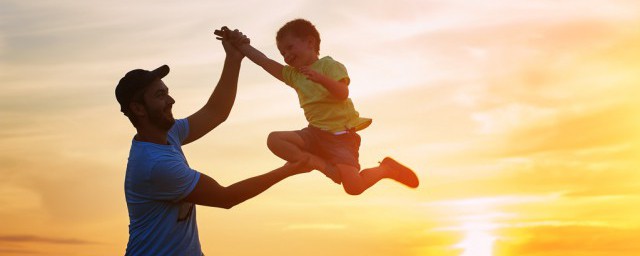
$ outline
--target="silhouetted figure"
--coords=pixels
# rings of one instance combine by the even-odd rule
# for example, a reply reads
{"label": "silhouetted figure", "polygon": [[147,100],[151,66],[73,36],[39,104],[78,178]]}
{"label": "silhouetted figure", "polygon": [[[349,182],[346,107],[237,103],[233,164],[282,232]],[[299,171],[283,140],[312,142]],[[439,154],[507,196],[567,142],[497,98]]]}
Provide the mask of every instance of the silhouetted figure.
{"label": "silhouetted figure", "polygon": [[226,53],[223,70],[219,81],[208,101],[201,109],[185,119],[175,120],[172,114],[172,105],[176,102],[169,94],[169,88],[160,80],[169,73],[169,68],[166,64],[152,71],[138,69],[128,72],[118,83],[115,93],[122,111],[130,120],[138,133],[133,137],[127,165],[125,181],[125,194],[130,219],[129,238],[125,255],[167,255],[198,256],[202,255],[198,234],[195,204],[228,209],[259,194],[287,177],[312,170],[307,166],[308,160],[300,158],[270,172],[244,180],[227,187],[222,186],[210,177],[191,168],[188,163],[181,147],[202,137],[227,119],[235,100],[239,70],[244,55],[232,46],[231,42],[237,44],[248,40],[241,32],[226,30],[222,43]]}
{"label": "silhouetted figure", "polygon": [[337,183],[341,182],[345,191],[352,195],[360,194],[383,178],[390,178],[415,189],[420,183],[414,172],[391,158],[387,157],[382,160],[379,166],[360,171],[359,150],[361,139],[357,132],[369,126],[373,119],[360,117],[349,97],[348,87],[350,80],[345,66],[328,56],[319,59],[320,36],[314,25],[303,19],[297,19],[287,23],[277,32],[276,39],[277,46],[287,65],[283,65],[269,58],[245,41],[238,41],[233,44],[251,60],[273,76],[291,87],[297,92],[299,101],[309,125],[301,130],[272,132],[268,137],[267,144],[270,150],[279,157],[288,161],[296,161],[309,156],[312,167],[319,170]]}

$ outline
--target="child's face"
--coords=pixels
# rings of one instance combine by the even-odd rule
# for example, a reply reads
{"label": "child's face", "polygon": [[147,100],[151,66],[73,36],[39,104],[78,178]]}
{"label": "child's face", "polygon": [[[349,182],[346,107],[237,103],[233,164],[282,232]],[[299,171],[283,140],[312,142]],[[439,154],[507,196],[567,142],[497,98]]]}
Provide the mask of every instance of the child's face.
{"label": "child's face", "polygon": [[293,67],[297,67],[308,66],[314,63],[317,59],[317,55],[311,38],[304,39],[296,37],[290,34],[288,34],[283,37],[277,42],[277,46],[280,52],[284,59],[285,63]]}

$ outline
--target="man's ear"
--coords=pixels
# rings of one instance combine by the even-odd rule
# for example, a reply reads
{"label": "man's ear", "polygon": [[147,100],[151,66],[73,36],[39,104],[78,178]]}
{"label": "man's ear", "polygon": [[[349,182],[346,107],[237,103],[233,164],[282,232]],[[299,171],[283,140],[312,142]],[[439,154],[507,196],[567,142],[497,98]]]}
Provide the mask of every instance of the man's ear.
{"label": "man's ear", "polygon": [[129,107],[132,113],[137,116],[145,116],[146,114],[146,109],[143,105],[142,103],[136,102],[131,102],[129,105]]}

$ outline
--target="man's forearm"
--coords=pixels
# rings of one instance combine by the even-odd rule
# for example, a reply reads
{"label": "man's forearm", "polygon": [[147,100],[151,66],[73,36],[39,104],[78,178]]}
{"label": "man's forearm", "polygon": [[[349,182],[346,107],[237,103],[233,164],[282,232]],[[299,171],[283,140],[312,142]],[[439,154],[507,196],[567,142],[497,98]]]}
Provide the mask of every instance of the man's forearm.
{"label": "man's forearm", "polygon": [[241,64],[241,59],[235,59],[227,56],[225,60],[221,76],[219,81],[207,103],[205,107],[211,108],[217,117],[224,120],[228,117],[235,100],[237,91],[238,78]]}
{"label": "man's forearm", "polygon": [[226,208],[230,208],[262,193],[277,183],[290,176],[298,174],[286,166],[283,166],[267,173],[250,178],[236,183],[224,188],[224,198],[226,202]]}
{"label": "man's forearm", "polygon": [[183,141],[183,145],[187,144],[200,138],[225,121],[228,117],[236,97],[238,78],[240,66],[242,58],[233,57],[227,56],[224,65],[222,73],[218,83],[207,102],[202,108],[192,115],[188,117],[190,128],[188,137]]}
{"label": "man's forearm", "polygon": [[227,187],[221,186],[217,181],[202,173],[198,182],[195,187],[183,200],[197,204],[228,209],[260,194],[282,180],[293,175],[311,171],[308,165],[309,158],[302,161],[294,163],[288,163],[281,167],[267,173],[243,180]]}

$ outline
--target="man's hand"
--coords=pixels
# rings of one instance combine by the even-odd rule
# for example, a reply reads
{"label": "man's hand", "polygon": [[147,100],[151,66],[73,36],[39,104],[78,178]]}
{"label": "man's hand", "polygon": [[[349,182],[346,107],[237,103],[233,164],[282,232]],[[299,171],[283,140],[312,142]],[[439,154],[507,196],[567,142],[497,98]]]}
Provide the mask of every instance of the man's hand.
{"label": "man's hand", "polygon": [[308,166],[310,160],[308,157],[299,161],[293,163],[289,162],[283,166],[267,173],[250,178],[244,180],[233,184],[227,187],[222,186],[210,177],[202,173],[194,189],[183,200],[187,202],[191,202],[196,204],[229,209],[245,201],[258,195],[277,183],[290,176],[311,171],[313,169]]}
{"label": "man's hand", "polygon": [[306,173],[311,171],[315,169],[314,168],[310,166],[310,157],[306,157],[296,162],[288,162],[282,167],[289,171],[290,171],[294,174]]}
{"label": "man's hand", "polygon": [[250,39],[245,36],[240,32],[236,29],[233,31],[231,31],[228,27],[224,26],[219,30],[215,30],[213,33],[219,37],[216,37],[217,40],[223,40],[223,38],[233,38],[234,36],[233,32],[239,32],[240,35],[244,37],[244,38],[238,42],[235,42],[241,44],[248,43],[246,44],[250,43]]}
{"label": "man's hand", "polygon": [[245,56],[237,48],[238,45],[245,44],[249,43],[250,41],[243,33],[236,29],[235,30],[231,30],[224,26],[219,30],[215,30],[214,34],[218,36],[216,39],[221,40],[227,56],[241,59]]}

